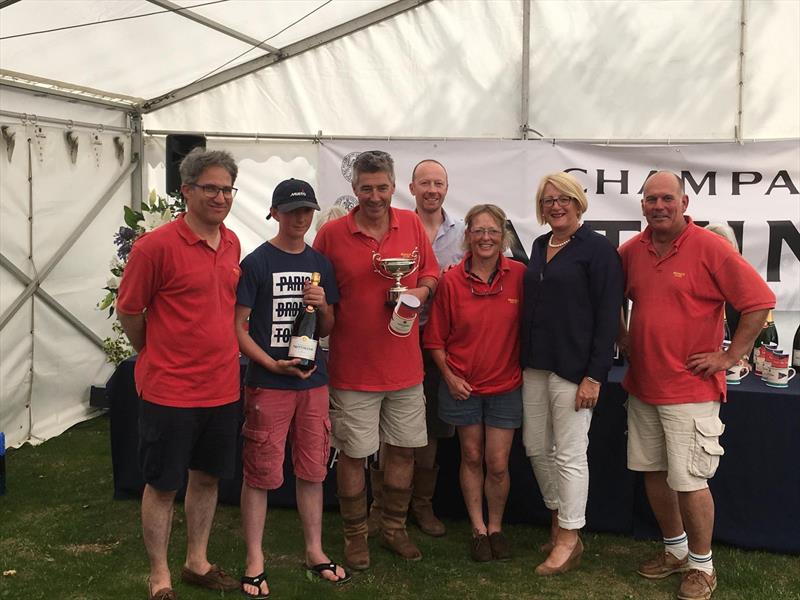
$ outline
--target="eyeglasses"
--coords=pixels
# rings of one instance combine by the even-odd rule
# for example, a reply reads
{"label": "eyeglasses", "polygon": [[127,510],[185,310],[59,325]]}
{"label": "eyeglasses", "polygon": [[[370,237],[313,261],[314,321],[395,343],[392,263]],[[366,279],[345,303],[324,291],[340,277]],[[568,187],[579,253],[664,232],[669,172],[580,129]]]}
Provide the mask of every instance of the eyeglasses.
{"label": "eyeglasses", "polygon": [[191,186],[201,189],[204,195],[207,199],[213,199],[217,197],[221,191],[223,196],[226,199],[230,199],[234,198],[238,190],[236,187],[221,187],[209,184],[198,184],[192,183]]}
{"label": "eyeglasses", "polygon": [[471,235],[477,238],[480,238],[487,234],[491,238],[496,239],[502,237],[502,231],[498,229],[490,228],[473,228],[468,231]]}
{"label": "eyeglasses", "polygon": [[557,198],[549,197],[542,198],[541,202],[544,207],[552,207],[556,202],[559,206],[564,207],[570,204],[575,199],[571,197],[567,196],[558,196]]}
{"label": "eyeglasses", "polygon": [[481,297],[499,295],[503,290],[503,285],[504,284],[500,283],[499,287],[495,288],[490,287],[486,290],[482,291],[476,291],[473,284],[471,282],[470,288],[472,295]]}

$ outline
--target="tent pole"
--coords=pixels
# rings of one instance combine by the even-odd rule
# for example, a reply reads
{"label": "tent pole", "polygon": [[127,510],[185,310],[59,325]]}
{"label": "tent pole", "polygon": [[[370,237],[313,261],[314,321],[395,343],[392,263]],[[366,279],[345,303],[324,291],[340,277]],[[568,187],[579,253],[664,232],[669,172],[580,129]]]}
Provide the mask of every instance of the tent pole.
{"label": "tent pole", "polygon": [[747,21],[746,6],[747,0],[740,0],[740,36],[739,59],[739,71],[737,111],[737,124],[735,129],[736,142],[743,143],[743,98],[745,71],[746,28]]}
{"label": "tent pole", "polygon": [[131,135],[131,162],[135,163],[136,167],[132,173],[131,178],[131,208],[135,211],[140,211],[145,193],[143,178],[144,148],[144,141],[142,129],[142,115],[138,112],[132,112],[129,116],[132,134]]}
{"label": "tent pole", "polygon": [[521,136],[523,140],[528,140],[529,114],[529,79],[530,57],[530,28],[531,6],[531,0],[522,0],[523,13],[522,32],[522,56],[521,101]]}
{"label": "tent pole", "polygon": [[[437,142],[519,140],[519,137],[491,137],[397,136],[381,135],[369,136],[306,134],[284,134],[249,132],[225,132],[145,129],[144,134],[151,136],[182,135],[202,135],[208,138],[248,139],[260,141],[273,140],[277,141],[284,140],[309,141],[317,143],[340,140],[349,141],[378,141],[382,142],[403,141]],[[741,141],[734,138],[688,138],[684,139],[668,138],[629,139],[589,138],[564,138],[542,137],[530,140],[531,142],[599,144],[604,146],[613,145],[629,146],[644,145],[662,145],[728,143]],[[760,138],[742,139],[741,143],[796,141],[795,136],[785,138]],[[535,133],[535,129],[529,129]]]}
{"label": "tent pole", "polygon": [[24,121],[29,121],[35,118],[38,123],[44,123],[86,128],[94,130],[100,129],[107,131],[126,133],[131,133],[131,129],[127,127],[120,127],[102,124],[70,120],[64,119],[10,111],[0,110],[0,116],[14,118]]}

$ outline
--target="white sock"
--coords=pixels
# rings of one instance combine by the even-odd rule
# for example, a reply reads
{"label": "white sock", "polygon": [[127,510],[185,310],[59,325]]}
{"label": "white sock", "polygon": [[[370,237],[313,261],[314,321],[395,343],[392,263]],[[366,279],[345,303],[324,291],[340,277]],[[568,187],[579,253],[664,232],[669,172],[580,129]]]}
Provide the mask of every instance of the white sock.
{"label": "white sock", "polygon": [[689,552],[689,556],[688,565],[690,569],[696,569],[704,572],[712,576],[714,570],[712,556],[712,551],[705,555],[701,555]]}
{"label": "white sock", "polygon": [[684,560],[689,552],[687,535],[684,531],[681,535],[671,538],[663,538],[664,548],[665,546],[665,552],[669,553],[680,560]]}

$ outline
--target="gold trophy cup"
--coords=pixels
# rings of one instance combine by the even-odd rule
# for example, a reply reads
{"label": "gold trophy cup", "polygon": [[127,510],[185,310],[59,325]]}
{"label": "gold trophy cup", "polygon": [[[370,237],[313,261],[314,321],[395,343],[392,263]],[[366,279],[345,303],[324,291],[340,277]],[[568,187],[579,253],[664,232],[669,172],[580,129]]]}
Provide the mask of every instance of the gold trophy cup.
{"label": "gold trophy cup", "polygon": [[416,271],[419,265],[419,253],[417,248],[407,257],[383,258],[377,252],[373,252],[372,259],[373,265],[376,273],[388,279],[393,279],[395,283],[387,292],[386,304],[392,306],[396,304],[400,295],[408,291],[407,287],[400,282],[402,278]]}

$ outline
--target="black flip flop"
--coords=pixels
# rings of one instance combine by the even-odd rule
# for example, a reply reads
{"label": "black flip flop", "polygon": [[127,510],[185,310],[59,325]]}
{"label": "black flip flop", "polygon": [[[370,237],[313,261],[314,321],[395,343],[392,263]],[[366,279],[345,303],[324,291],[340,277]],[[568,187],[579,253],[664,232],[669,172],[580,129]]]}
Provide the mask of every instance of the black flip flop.
{"label": "black flip flop", "polygon": [[[261,593],[261,589],[260,585],[266,581],[266,572],[263,572],[259,575],[252,577],[244,575],[240,577],[241,587],[241,592],[248,598],[255,600],[265,600],[270,596],[269,592],[265,594]],[[245,591],[243,586],[247,584],[255,587],[260,591],[256,594],[251,594]]]}
{"label": "black flip flop", "polygon": [[345,575],[341,579],[335,580],[331,580],[323,576],[323,573],[327,571],[331,572],[336,577],[336,572],[339,565],[333,562],[322,563],[311,566],[305,565],[307,576],[310,580],[317,578],[325,582],[336,585],[346,583],[350,581],[352,577],[342,566]]}

